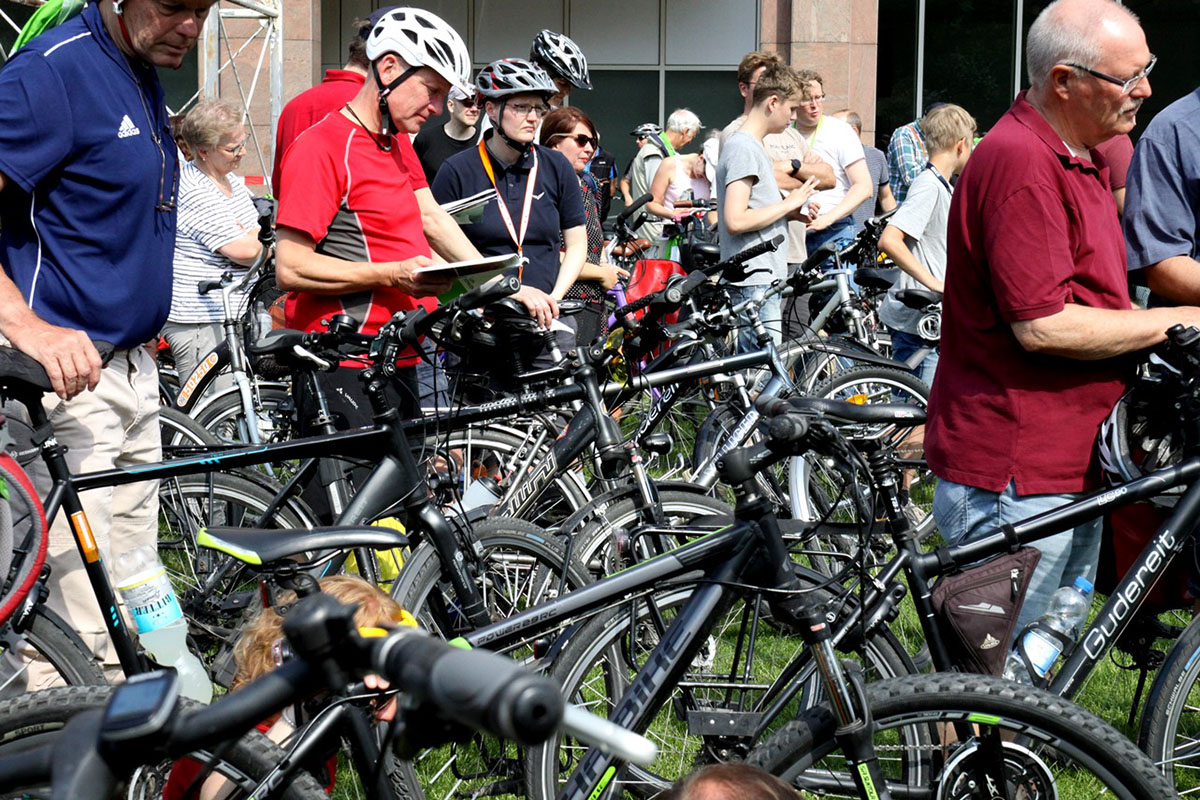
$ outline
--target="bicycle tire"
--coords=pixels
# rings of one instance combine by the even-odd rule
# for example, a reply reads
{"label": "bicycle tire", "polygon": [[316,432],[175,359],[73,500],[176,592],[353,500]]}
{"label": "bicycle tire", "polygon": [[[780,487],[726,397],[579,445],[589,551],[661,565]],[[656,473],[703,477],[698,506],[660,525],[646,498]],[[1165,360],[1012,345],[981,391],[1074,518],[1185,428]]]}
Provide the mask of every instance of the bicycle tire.
{"label": "bicycle tire", "polygon": [[[1012,785],[1019,780],[1028,792],[1011,791],[1007,796],[1038,797],[1114,796],[1123,800],[1148,800],[1175,796],[1152,762],[1121,734],[1096,717],[1060,697],[1035,688],[988,676],[953,673],[935,673],[909,676],[867,685],[866,692],[883,769],[890,780],[901,780],[909,796],[964,800],[994,796],[968,787],[972,751],[979,737],[944,743],[934,738],[952,723],[968,723],[985,732],[995,728],[1021,740],[1002,742]],[[782,728],[751,753],[747,760],[803,789],[823,779],[824,796],[858,797],[836,746],[834,716],[827,706],[816,707]],[[981,752],[979,758],[990,758],[993,753]],[[1098,782],[1109,795],[1095,789]],[[825,788],[832,783],[841,789]]]}
{"label": "bicycle tire", "polygon": [[1181,795],[1195,793],[1200,786],[1200,749],[1196,748],[1200,732],[1200,651],[1200,617],[1190,622],[1174,643],[1158,671],[1145,702],[1138,738],[1139,746],[1162,770],[1168,781],[1172,782]]}
{"label": "bicycle tire", "polygon": [[[750,748],[736,738],[692,733],[687,729],[702,713],[689,720],[683,712],[714,710],[721,712],[740,711],[755,700],[754,694],[776,679],[787,665],[800,658],[803,690],[777,717],[781,724],[819,697],[811,653],[799,638],[773,634],[760,625],[754,660],[753,673],[737,675],[746,685],[730,693],[735,652],[750,616],[743,616],[748,606],[763,607],[759,599],[753,596],[737,600],[716,624],[700,654],[679,678],[695,696],[690,702],[677,686],[657,710],[654,722],[642,733],[658,743],[659,754],[652,771],[627,764],[612,781],[614,791],[646,797],[657,795],[697,765],[744,757]],[[550,677],[560,682],[566,699],[607,718],[633,678],[633,671],[659,642],[648,611],[640,612],[633,627],[628,605],[602,612],[573,635],[551,668]],[[526,793],[529,800],[548,800],[558,795],[561,780],[567,777],[587,749],[557,736],[543,745],[529,749],[526,760]],[[897,639],[887,630],[869,637],[864,651],[873,677],[891,677],[915,670]],[[690,589],[672,589],[653,600],[666,619],[674,615],[690,597]],[[829,592],[816,588],[813,597],[829,598]],[[800,576],[811,580],[811,573]]]}
{"label": "bicycle tire", "polygon": [[[272,492],[247,478],[232,474],[212,473],[180,476],[161,481],[159,492],[158,552],[171,579],[189,624],[189,631],[196,649],[210,669],[216,669],[214,662],[231,647],[245,611],[245,606],[231,607],[226,601],[236,593],[249,593],[249,597],[257,597],[254,575],[228,555],[198,549],[195,537],[201,528],[222,525],[277,528],[304,528],[304,521],[285,504],[270,521],[261,520],[273,497]],[[218,683],[224,684],[229,676],[213,674]],[[212,577],[222,570],[228,573],[218,580]]]}
{"label": "bicycle tire", "polygon": [[[493,430],[485,426],[460,429],[429,439],[429,446],[444,456],[446,464],[460,464],[451,482],[465,491],[477,476],[475,472],[486,464],[496,463],[507,491],[517,462],[530,454],[532,433],[524,438],[515,431],[511,433]],[[539,525],[550,525],[561,521],[585,505],[591,498],[581,474],[561,463],[552,484],[544,490],[531,510],[521,517]],[[532,454],[531,465],[536,464],[548,446],[552,445],[557,433],[547,437],[538,453]],[[461,452],[461,461],[450,454],[454,451]]]}
{"label": "bicycle tire", "polygon": [[[522,520],[499,518],[482,521],[474,526],[474,533],[482,548],[486,574],[477,578],[493,620],[501,620],[525,608],[557,596],[565,555],[561,544],[538,527]],[[474,781],[490,785],[516,781],[518,785],[522,776],[514,760],[515,746],[478,735],[468,743],[425,751],[411,762],[418,776],[411,796],[448,800],[469,790]],[[414,614],[423,627],[446,634],[454,633],[444,626],[463,622],[447,588],[441,585],[440,563],[432,546],[425,542],[410,555],[393,586],[392,595],[403,608]],[[568,591],[588,583],[588,575],[574,563],[566,568]],[[508,653],[519,659],[531,660],[531,649],[523,642]],[[514,596],[510,590],[524,586],[540,590],[528,596]]]}
{"label": "bicycle tire", "polygon": [[[642,517],[637,499],[630,496],[637,492],[636,487],[631,486],[626,489],[624,498],[615,500],[610,496],[599,498],[563,525],[559,532],[563,536],[573,536],[572,557],[593,575],[598,577],[609,573],[618,568],[618,558],[611,548],[619,531],[627,532],[638,525],[650,523]],[[731,507],[715,497],[699,493],[673,489],[659,491],[659,506],[666,518],[666,527],[685,526],[703,518],[712,521],[731,522],[734,515]]]}
{"label": "bicycle tire", "polygon": [[168,406],[160,406],[158,411],[164,458],[170,458],[207,449],[219,445],[220,441],[217,437],[184,412]]}
{"label": "bicycle tire", "polygon": [[[0,756],[20,753],[30,748],[51,742],[73,716],[85,710],[105,708],[113,687],[80,686],[53,689],[34,693],[0,703]],[[234,784],[232,797],[247,798],[255,787],[284,758],[284,753],[261,733],[251,731],[237,740],[220,758],[216,770]],[[163,785],[172,762],[168,761],[138,771],[119,796],[126,797],[161,797]],[[309,773],[299,769],[279,790],[271,794],[272,800],[328,800],[328,795]],[[50,797],[49,793],[38,787],[24,787],[18,794],[14,794],[15,787],[0,787],[2,796]],[[201,706],[184,699],[183,711],[195,711]],[[211,753],[199,750],[195,755],[199,759],[206,759]]]}
{"label": "bicycle tire", "polygon": [[[846,525],[851,531],[860,523],[870,523],[874,520],[862,520],[854,502],[848,499],[849,492],[842,477],[818,457],[793,457],[788,463],[788,491],[793,518],[808,520],[826,519],[831,523]],[[846,400],[858,404],[892,403],[915,404],[922,408],[928,408],[928,387],[911,373],[893,368],[869,365],[849,368],[838,373],[816,387],[812,393],[814,397]],[[933,532],[932,502],[936,478],[927,466],[921,465],[906,471],[909,497],[905,510],[920,537],[924,538]],[[822,535],[805,543],[813,567],[826,574],[835,574],[845,562],[843,557],[857,553],[857,536]],[[876,425],[855,425],[842,428],[851,438],[869,438],[882,441],[892,447],[915,447],[914,443],[904,441],[911,435],[896,426]],[[884,556],[891,550],[890,541],[873,550]],[[903,455],[923,458],[923,449]],[[823,549],[832,553],[828,558],[818,554]]]}
{"label": "bicycle tire", "polygon": [[[241,397],[236,386],[231,386],[199,405],[193,412],[194,419],[222,442],[227,443],[250,444],[246,431],[246,421],[242,410]],[[290,391],[286,384],[258,379],[254,391],[259,420],[259,431],[260,441],[266,442],[277,439],[278,431],[270,424],[273,412],[290,402]]]}
{"label": "bicycle tire", "polygon": [[[52,611],[42,606],[33,612],[24,631],[18,633],[9,624],[0,629],[0,653],[13,653],[16,659],[16,651],[28,648],[34,651],[58,673],[64,684],[69,686],[90,685],[107,685],[105,675],[93,656],[68,624]],[[11,674],[6,670],[0,681],[0,698],[27,691],[25,682],[21,678],[24,669],[18,669]]]}

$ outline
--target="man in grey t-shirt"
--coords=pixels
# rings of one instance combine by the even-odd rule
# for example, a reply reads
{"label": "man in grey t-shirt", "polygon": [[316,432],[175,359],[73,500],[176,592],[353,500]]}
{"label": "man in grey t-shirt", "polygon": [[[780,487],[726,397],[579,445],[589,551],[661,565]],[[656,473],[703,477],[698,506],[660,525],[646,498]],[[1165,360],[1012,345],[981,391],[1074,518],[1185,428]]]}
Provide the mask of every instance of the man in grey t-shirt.
{"label": "man in grey t-shirt", "polygon": [[[811,179],[782,199],[774,174],[774,166],[763,145],[764,135],[783,131],[794,117],[804,87],[791,67],[780,63],[768,65],[758,78],[753,95],[753,104],[740,130],[732,134],[722,148],[716,171],[715,190],[718,202],[721,257],[726,259],[755,244],[785,233],[787,220],[799,215],[801,207],[812,195],[817,180]],[[787,276],[787,249],[780,249],[751,260],[746,266],[747,271],[761,270],[729,288],[735,304],[751,299],[761,299],[772,281]],[[776,343],[781,343],[781,308],[777,294],[759,308],[759,317]],[[757,337],[744,314],[739,319],[738,350],[744,352],[758,349]]]}

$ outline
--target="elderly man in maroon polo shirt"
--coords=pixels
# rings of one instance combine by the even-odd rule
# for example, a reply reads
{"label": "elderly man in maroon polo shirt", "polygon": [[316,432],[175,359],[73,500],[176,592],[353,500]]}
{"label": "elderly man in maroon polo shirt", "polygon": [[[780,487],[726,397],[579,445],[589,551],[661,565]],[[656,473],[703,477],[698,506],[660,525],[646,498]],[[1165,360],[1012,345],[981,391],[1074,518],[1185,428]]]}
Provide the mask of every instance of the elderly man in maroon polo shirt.
{"label": "elderly man in maroon polo shirt", "polygon": [[[980,143],[957,183],[950,212],[941,360],[932,393],[926,439],[928,463],[940,479],[933,509],[940,530],[951,542],[972,538],[1064,503],[1097,484],[1094,442],[1101,422],[1123,390],[1120,355],[1156,344],[1173,323],[1200,324],[1200,308],[1133,310],[1127,293],[1124,244],[1103,156],[1092,148],[1133,128],[1142,101],[1152,93],[1146,74],[1154,60],[1135,15],[1111,0],[1057,0],[1037,16],[1026,41],[1030,85]],[[1044,612],[1054,591],[1081,575],[1094,579],[1101,531],[1095,522],[1037,543],[1043,554],[1020,615],[1018,629]]]}

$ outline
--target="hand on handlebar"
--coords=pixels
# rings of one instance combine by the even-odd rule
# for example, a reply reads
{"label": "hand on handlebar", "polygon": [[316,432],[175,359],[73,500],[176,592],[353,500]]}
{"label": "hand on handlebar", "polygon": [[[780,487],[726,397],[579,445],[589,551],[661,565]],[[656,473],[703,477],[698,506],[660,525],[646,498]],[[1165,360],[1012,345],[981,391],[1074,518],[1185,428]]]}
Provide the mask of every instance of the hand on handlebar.
{"label": "hand on handlebar", "polygon": [[14,348],[32,357],[43,366],[56,394],[63,400],[69,400],[85,390],[94,390],[98,384],[102,367],[101,357],[87,334],[80,330],[56,326],[34,317],[35,323],[15,328],[9,332],[9,339]]}
{"label": "hand on handlebar", "polygon": [[535,287],[523,285],[512,297],[524,305],[531,317],[544,329],[549,328],[553,320],[559,316],[559,310],[557,302],[552,296]]}
{"label": "hand on handlebar", "polygon": [[400,262],[391,262],[390,269],[390,285],[403,291],[415,297],[434,296],[448,291],[453,283],[452,279],[436,278],[428,273],[417,273],[418,268],[432,265],[432,260],[425,256],[417,256]]}
{"label": "hand on handlebar", "polygon": [[629,278],[631,274],[629,271],[610,263],[604,263],[596,265],[602,275],[599,279],[601,285],[606,291],[613,288],[620,279],[625,279]]}

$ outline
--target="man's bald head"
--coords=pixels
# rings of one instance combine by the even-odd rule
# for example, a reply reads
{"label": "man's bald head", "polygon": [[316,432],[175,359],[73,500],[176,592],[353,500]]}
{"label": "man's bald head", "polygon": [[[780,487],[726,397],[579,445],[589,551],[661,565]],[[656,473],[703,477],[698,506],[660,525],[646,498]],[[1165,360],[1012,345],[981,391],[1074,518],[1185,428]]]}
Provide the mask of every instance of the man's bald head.
{"label": "man's bald head", "polygon": [[1123,5],[1112,0],[1056,0],[1044,9],[1035,20],[1026,39],[1026,59],[1027,73],[1031,86],[1037,87],[1045,84],[1053,67],[1062,63],[1074,63],[1091,66],[1101,63],[1112,46],[1127,41],[1132,37],[1145,41],[1136,15]]}

